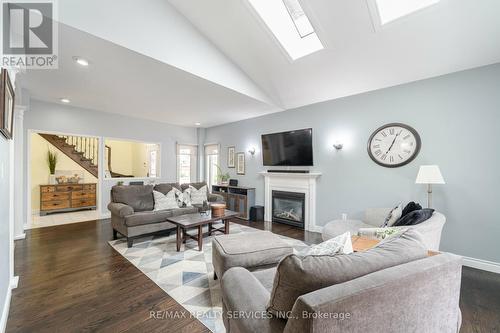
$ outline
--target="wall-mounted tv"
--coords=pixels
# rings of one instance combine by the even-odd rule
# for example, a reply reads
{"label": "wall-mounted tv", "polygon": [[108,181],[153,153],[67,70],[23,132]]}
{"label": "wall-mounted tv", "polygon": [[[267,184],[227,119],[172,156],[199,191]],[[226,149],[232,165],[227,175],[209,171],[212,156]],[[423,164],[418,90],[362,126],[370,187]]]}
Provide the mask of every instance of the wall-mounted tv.
{"label": "wall-mounted tv", "polygon": [[268,134],[262,135],[262,144],[263,166],[313,166],[312,128],[304,129],[285,132]]}

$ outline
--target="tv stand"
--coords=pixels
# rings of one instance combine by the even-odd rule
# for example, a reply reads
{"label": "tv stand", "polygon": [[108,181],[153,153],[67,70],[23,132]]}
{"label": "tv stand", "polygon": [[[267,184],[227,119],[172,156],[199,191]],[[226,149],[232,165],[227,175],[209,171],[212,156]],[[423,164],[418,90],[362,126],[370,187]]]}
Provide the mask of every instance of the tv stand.
{"label": "tv stand", "polygon": [[268,173],[297,173],[304,174],[309,173],[309,170],[267,170]]}

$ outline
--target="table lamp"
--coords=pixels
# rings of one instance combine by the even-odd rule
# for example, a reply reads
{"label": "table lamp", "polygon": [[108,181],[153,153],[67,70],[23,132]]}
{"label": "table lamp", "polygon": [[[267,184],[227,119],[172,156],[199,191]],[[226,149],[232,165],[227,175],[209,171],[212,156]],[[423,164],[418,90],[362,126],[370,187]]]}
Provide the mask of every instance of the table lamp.
{"label": "table lamp", "polygon": [[427,184],[428,188],[427,187],[428,199],[428,208],[431,208],[432,204],[432,184],[445,184],[445,182],[439,168],[439,166],[435,165],[421,165],[415,183],[418,184]]}

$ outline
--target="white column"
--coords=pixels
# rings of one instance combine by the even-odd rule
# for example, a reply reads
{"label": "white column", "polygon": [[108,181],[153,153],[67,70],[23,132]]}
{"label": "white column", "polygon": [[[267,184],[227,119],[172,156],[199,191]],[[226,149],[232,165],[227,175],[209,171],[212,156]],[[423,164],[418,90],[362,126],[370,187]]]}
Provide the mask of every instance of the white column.
{"label": "white column", "polygon": [[[24,113],[27,107],[23,106],[16,106],[14,113],[14,185],[14,239],[16,240],[25,238],[24,230],[27,222],[24,218],[24,214],[25,212],[23,203],[24,201],[24,137]],[[30,219],[30,216],[25,217]]]}

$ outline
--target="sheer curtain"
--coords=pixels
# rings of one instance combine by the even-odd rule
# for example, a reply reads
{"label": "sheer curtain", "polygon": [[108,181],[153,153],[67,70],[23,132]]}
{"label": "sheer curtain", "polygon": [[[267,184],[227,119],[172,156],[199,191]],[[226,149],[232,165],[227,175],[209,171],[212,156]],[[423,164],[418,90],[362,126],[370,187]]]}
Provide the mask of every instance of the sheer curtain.
{"label": "sheer curtain", "polygon": [[217,166],[219,166],[219,158],[220,146],[217,144],[208,144],[204,146],[205,150],[205,178],[209,189],[211,189],[212,185],[217,184],[217,170],[218,172]]}
{"label": "sheer curtain", "polygon": [[198,145],[182,144],[177,143],[177,180],[180,184],[194,182],[196,181],[197,169],[197,153]]}

